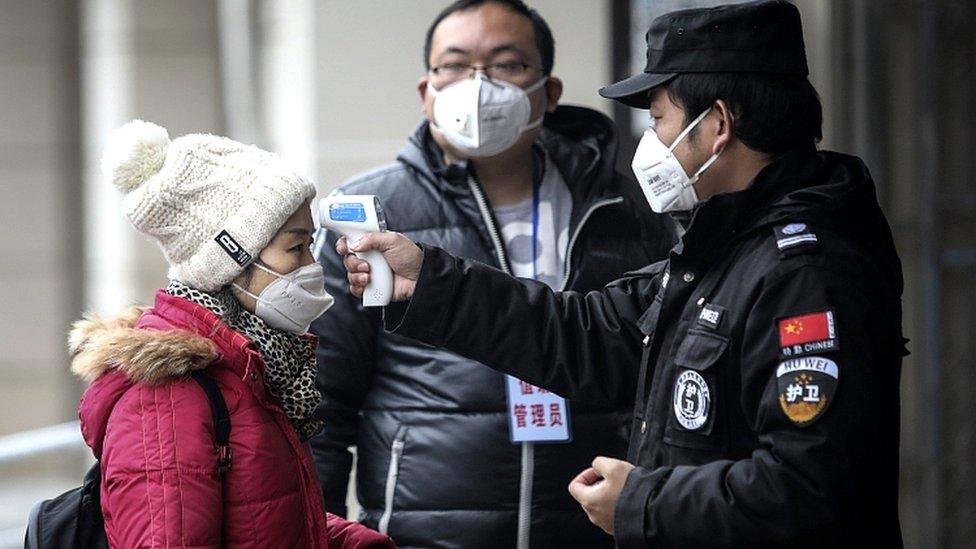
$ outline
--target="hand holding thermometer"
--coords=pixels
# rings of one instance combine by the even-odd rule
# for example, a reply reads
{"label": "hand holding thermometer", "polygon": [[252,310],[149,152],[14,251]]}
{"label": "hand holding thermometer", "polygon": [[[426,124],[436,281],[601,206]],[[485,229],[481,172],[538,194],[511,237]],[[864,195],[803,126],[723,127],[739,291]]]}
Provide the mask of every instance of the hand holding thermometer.
{"label": "hand holding thermometer", "polygon": [[[377,198],[372,195],[338,195],[321,199],[319,203],[319,218],[320,226],[345,236],[349,245],[354,245],[368,232],[386,231],[386,221],[383,209]],[[393,273],[380,251],[368,251],[355,254],[370,265],[370,280],[363,294],[363,307],[387,306],[390,302],[393,294]]]}

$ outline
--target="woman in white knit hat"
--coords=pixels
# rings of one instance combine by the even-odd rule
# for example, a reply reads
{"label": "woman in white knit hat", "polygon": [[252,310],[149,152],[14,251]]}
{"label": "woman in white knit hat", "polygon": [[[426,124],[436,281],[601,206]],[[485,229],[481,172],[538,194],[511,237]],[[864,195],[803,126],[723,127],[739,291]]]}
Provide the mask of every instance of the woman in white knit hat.
{"label": "woman in white knit hat", "polygon": [[[90,382],[79,407],[83,436],[102,466],[101,504],[111,547],[393,547],[391,539],[357,524],[325,513],[314,466],[305,442],[321,428],[312,414],[321,399],[315,387],[315,337],[306,333],[311,322],[330,307],[332,299],[324,290],[323,271],[309,252],[313,230],[310,206],[315,186],[288,169],[276,155],[220,137],[195,133],[170,141],[165,128],[134,120],[112,134],[103,159],[103,170],[124,195],[124,212],[136,228],[156,240],[170,265],[168,288],[157,292],[153,307],[133,309],[113,318],[88,317],[77,323],[71,335],[72,371]],[[229,451],[216,448],[214,413],[203,389],[189,375],[200,369],[216,382],[230,415]]]}

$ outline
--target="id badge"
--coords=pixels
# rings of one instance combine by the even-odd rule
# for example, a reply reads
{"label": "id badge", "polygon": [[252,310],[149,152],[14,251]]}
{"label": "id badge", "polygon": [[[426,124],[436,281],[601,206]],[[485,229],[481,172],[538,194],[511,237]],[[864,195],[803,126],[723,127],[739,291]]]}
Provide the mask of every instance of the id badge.
{"label": "id badge", "polygon": [[510,426],[510,441],[515,444],[527,442],[560,443],[571,442],[571,437],[568,404],[562,397],[511,376],[506,376],[509,428]]}

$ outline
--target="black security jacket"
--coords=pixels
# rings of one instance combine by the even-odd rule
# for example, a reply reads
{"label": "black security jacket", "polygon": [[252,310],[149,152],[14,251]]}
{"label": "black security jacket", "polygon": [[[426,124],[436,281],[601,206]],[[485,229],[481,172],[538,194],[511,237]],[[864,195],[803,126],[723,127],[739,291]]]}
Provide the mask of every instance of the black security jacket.
{"label": "black security jacket", "polygon": [[[320,338],[318,358],[324,429],[311,443],[329,510],[344,515],[346,487],[353,459],[347,448],[357,446],[356,479],[362,519],[368,526],[386,529],[401,547],[446,548],[515,547],[521,461],[520,447],[509,442],[504,376],[470,359],[382,330],[379,309],[366,310],[349,294],[344,269],[334,249],[336,235],[330,233],[319,255],[335,305],[311,327]],[[627,271],[665,257],[675,241],[673,222],[665,216],[652,216],[635,183],[614,172],[616,140],[611,122],[592,110],[562,106],[547,116],[539,143],[559,169],[574,198],[570,234],[574,235],[567,288],[583,291],[601,288]],[[389,228],[473,260],[500,267],[489,231],[464,163],[445,166],[424,122],[413,135],[394,163],[358,177],[340,188],[344,194],[375,194],[385,207]],[[572,444],[536,445],[530,540],[532,548],[595,547],[612,545],[612,540],[590,523],[566,491],[567,483],[599,454],[625,456],[632,402],[629,397],[613,403],[569,403]]]}
{"label": "black security jacket", "polygon": [[[518,283],[496,270],[450,256],[436,247],[426,246],[424,264],[411,302],[387,308],[387,325],[397,333],[449,349],[572,398],[614,403],[636,400],[628,459],[635,465],[617,505],[614,528],[619,547],[834,547],[843,544],[889,547],[901,546],[897,507],[898,484],[899,374],[905,347],[901,332],[902,269],[867,169],[858,158],[810,149],[792,151],[765,168],[746,191],[712,197],[697,208],[681,241],[667,260],[634,272],[593,293],[553,292],[541,284]],[[811,423],[798,422],[793,404],[810,378],[821,390],[808,389],[801,395],[815,397]],[[779,375],[795,359],[836,366],[833,378],[814,372]],[[806,342],[800,323],[829,318],[830,340]],[[709,399],[690,401],[691,416],[683,416],[686,396],[707,387]],[[803,345],[783,345],[796,337]],[[698,380],[691,392],[687,380]]]}

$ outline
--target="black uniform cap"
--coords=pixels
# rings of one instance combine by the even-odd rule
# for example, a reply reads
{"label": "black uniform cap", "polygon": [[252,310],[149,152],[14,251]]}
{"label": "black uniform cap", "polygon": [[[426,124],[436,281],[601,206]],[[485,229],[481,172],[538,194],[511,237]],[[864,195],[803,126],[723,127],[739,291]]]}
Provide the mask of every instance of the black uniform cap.
{"label": "black uniform cap", "polygon": [[601,96],[617,100],[634,108],[649,108],[648,92],[683,73],[744,72],[806,76],[808,72],[800,16],[796,6],[783,0],[769,0],[699,9],[682,10],[665,14],[654,19],[647,34],[647,64],[644,72],[602,88],[599,92]]}

